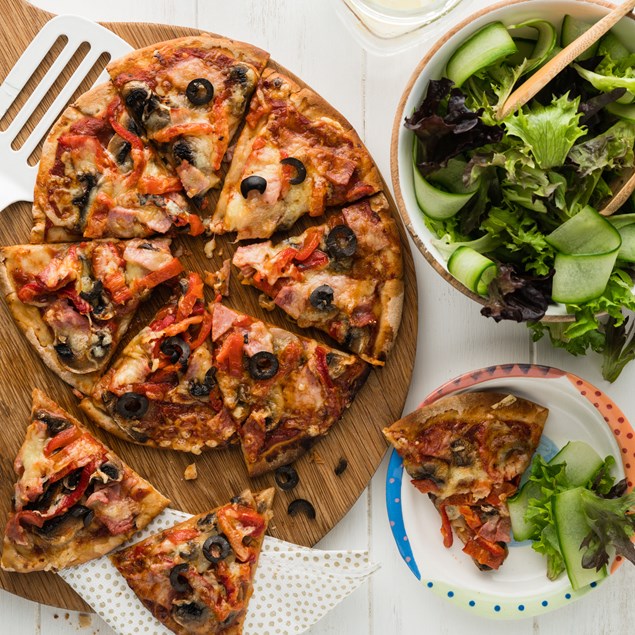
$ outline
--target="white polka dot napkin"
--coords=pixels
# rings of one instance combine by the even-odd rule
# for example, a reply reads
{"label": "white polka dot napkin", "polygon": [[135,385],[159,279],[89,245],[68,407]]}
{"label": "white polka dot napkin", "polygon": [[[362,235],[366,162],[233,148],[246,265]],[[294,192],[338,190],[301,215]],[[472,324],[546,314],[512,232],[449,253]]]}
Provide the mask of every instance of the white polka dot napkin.
{"label": "white polka dot napkin", "polygon": [[[346,597],[358,588],[379,566],[370,562],[367,551],[323,551],[302,547],[267,536],[264,540],[243,635],[297,635],[307,630]],[[139,600],[106,556],[85,564],[64,570],[59,575],[120,635],[169,635],[170,631],[157,621]],[[190,516],[180,511],[167,509],[129,543],[133,543],[185,520]]]}

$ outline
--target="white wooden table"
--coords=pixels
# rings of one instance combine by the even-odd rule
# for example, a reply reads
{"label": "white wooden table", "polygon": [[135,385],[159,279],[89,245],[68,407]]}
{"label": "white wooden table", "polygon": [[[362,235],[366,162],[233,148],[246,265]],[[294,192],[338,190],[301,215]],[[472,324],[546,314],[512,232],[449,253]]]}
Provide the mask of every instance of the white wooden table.
{"label": "white wooden table", "polygon": [[[476,9],[494,3],[490,0],[466,0],[450,15],[422,32],[417,46],[391,57],[381,57],[363,50],[334,12],[339,0],[107,0],[97,3],[80,0],[33,0],[37,6],[58,13],[75,13],[97,20],[154,21],[201,28],[258,45],[313,86],[352,122],[364,139],[385,176],[389,176],[389,143],[395,107],[411,70],[443,30]],[[311,630],[313,634],[370,635],[401,635],[406,633],[492,635],[511,633],[515,635],[559,635],[572,632],[578,635],[619,635],[635,632],[635,601],[631,598],[635,585],[635,569],[628,564],[586,599],[543,617],[514,622],[494,622],[467,614],[426,590],[412,575],[399,556],[388,526],[384,502],[385,462],[359,501],[341,523],[318,545],[323,548],[368,549],[382,567],[368,585],[359,590]],[[446,284],[413,248],[418,278],[420,307],[417,360],[406,412],[413,410],[427,393],[450,378],[472,369],[505,362],[529,362],[553,365],[580,374],[610,395],[631,420],[635,421],[634,362],[612,386],[601,380],[598,356],[577,359],[552,349],[546,341],[533,345],[523,325],[497,324],[479,316],[479,307]],[[14,635],[109,634],[113,633],[97,616],[87,616],[39,605],[0,591],[0,633]],[[408,338],[415,334],[403,332],[400,336]]]}

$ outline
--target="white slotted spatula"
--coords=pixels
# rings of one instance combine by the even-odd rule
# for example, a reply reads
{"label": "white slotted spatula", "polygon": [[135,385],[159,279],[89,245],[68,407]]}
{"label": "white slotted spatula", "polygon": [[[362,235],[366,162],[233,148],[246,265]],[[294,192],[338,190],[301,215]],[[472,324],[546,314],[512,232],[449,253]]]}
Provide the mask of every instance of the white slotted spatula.
{"label": "white slotted spatula", "polygon": [[[6,130],[0,134],[0,211],[16,201],[33,201],[33,191],[38,167],[27,164],[29,157],[62,111],[73,94],[103,53],[108,53],[112,59],[119,57],[133,49],[129,44],[109,30],[94,22],[77,16],[63,15],[52,19],[44,25],[13,67],[0,87],[0,119],[5,114],[33,73],[38,68],[57,39],[62,36],[67,37],[67,43]],[[90,47],[86,55],[20,148],[15,150],[10,146],[83,42]],[[106,81],[108,75],[104,69],[95,83]]]}

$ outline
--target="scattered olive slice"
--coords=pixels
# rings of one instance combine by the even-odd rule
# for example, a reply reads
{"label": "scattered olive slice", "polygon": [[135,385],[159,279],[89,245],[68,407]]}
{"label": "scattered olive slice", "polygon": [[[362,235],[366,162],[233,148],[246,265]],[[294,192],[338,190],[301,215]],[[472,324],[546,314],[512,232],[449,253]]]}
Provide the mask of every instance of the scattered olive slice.
{"label": "scattered olive slice", "polygon": [[340,476],[344,473],[348,466],[348,461],[344,458],[340,458],[340,459],[337,465],[334,470],[335,475]]}
{"label": "scattered olive slice", "polygon": [[290,503],[288,507],[287,512],[290,516],[295,516],[299,513],[304,513],[309,519],[314,520],[316,517],[316,512],[314,506],[308,501],[304,499],[295,499]]}
{"label": "scattered olive slice", "polygon": [[293,185],[296,185],[301,183],[305,180],[307,175],[305,166],[299,159],[292,157],[287,158],[283,159],[279,162],[284,165],[290,165],[295,168],[296,172],[296,176],[288,182]]}
{"label": "scattered olive slice", "polygon": [[117,413],[126,418],[131,419],[141,418],[147,411],[149,404],[148,398],[144,395],[133,392],[127,392],[117,399],[116,408]]}
{"label": "scattered olive slice", "polygon": [[59,343],[53,346],[58,356],[63,360],[71,360],[74,358],[74,354],[71,348],[68,344],[64,343]]}
{"label": "scattered olive slice", "polygon": [[177,336],[172,336],[165,339],[160,346],[160,351],[169,358],[170,363],[175,363],[179,362],[183,365],[185,365],[190,355],[190,346],[181,338]]}
{"label": "scattered olive slice", "polygon": [[85,506],[81,505],[76,505],[69,510],[70,517],[79,518],[83,518],[83,523],[84,527],[88,527],[94,518],[94,511]]}
{"label": "scattered olive slice", "polygon": [[357,248],[357,238],[354,232],[347,226],[342,224],[336,226],[331,229],[326,239],[326,245],[329,255],[336,259],[352,257],[355,253]]}
{"label": "scattered olive slice", "polygon": [[297,471],[290,465],[279,467],[275,472],[275,480],[280,489],[284,491],[292,490],[299,482],[299,477]]}
{"label": "scattered olive slice", "polygon": [[214,95],[214,88],[210,81],[204,78],[198,78],[191,81],[186,88],[186,95],[189,101],[194,105],[203,105],[209,103],[212,99]]}
{"label": "scattered olive slice", "polygon": [[181,577],[183,573],[189,569],[189,564],[185,563],[174,565],[170,571],[169,578],[171,586],[179,593],[184,593],[190,591],[191,587],[187,581]]}
{"label": "scattered olive slice", "polygon": [[279,369],[279,362],[274,354],[264,351],[260,351],[250,357],[248,366],[251,377],[257,380],[269,379],[275,376]]}
{"label": "scattered olive slice", "polygon": [[309,299],[312,306],[319,310],[329,310],[332,308],[332,304],[334,297],[334,290],[328,285],[320,285],[311,292]]}
{"label": "scattered olive slice", "polygon": [[231,550],[230,544],[223,535],[213,535],[208,538],[203,545],[203,553],[206,559],[212,563],[217,563],[226,558],[229,554]]}
{"label": "scattered olive slice", "polygon": [[172,150],[175,158],[181,160],[185,161],[191,164],[195,163],[194,162],[194,155],[192,149],[190,145],[186,140],[181,139],[174,143]]}
{"label": "scattered olive slice", "polygon": [[241,193],[243,198],[247,199],[250,191],[255,190],[262,194],[265,192],[267,186],[267,182],[265,178],[261,176],[255,175],[251,175],[242,180],[241,185]]}

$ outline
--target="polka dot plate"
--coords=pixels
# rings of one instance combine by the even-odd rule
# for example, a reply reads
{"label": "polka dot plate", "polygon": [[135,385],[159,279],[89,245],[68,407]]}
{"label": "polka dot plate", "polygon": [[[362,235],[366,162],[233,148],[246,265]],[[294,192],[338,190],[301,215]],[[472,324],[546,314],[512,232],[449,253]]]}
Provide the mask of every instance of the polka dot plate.
{"label": "polka dot plate", "polygon": [[[497,619],[516,619],[541,614],[563,606],[583,596],[595,587],[596,583],[577,591],[573,591],[565,573],[553,582],[546,578],[546,560],[532,549],[530,541],[512,542],[509,547],[509,556],[499,571],[481,572],[461,550],[462,544],[458,539],[450,549],[444,548],[440,531],[440,517],[427,497],[418,492],[403,469],[401,457],[393,450],[388,467],[386,488],[387,510],[394,539],[406,564],[423,585],[458,606],[481,616]],[[615,476],[618,480],[626,476],[630,488],[635,480],[635,442],[633,429],[620,410],[604,393],[579,377],[551,367],[523,364],[511,364],[491,367],[467,373],[446,383],[429,395],[422,406],[448,395],[477,390],[508,392],[546,406],[550,411],[538,451],[547,461],[570,440],[586,441],[603,457],[612,454],[616,460]],[[618,557],[611,565],[612,574],[621,563]]]}

